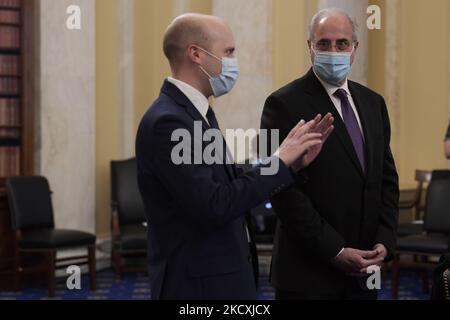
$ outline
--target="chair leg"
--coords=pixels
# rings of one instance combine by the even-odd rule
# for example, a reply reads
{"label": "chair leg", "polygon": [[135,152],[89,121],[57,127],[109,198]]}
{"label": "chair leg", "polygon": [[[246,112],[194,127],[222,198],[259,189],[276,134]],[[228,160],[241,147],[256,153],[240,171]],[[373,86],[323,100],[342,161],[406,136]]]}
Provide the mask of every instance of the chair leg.
{"label": "chair leg", "polygon": [[19,251],[17,250],[14,255],[13,266],[13,289],[14,291],[18,291],[20,290],[21,270],[21,256]]}
{"label": "chair leg", "polygon": [[397,300],[398,298],[398,274],[399,268],[398,264],[399,256],[395,254],[392,262],[391,275],[391,291],[392,299]]}
{"label": "chair leg", "polygon": [[56,251],[51,251],[47,253],[47,273],[48,293],[48,297],[54,297],[56,292],[56,286],[55,271],[56,255]]}
{"label": "chair leg", "polygon": [[[420,273],[422,273],[422,291],[424,294],[428,294],[429,292],[429,282],[428,271],[425,267],[424,270]],[[426,263],[428,260],[427,256],[422,256],[421,259],[422,262]]]}
{"label": "chair leg", "polygon": [[93,246],[89,246],[88,249],[88,259],[89,265],[90,285],[90,289],[93,291],[97,290],[96,289],[96,255],[95,251],[96,249],[95,245]]}
{"label": "chair leg", "polygon": [[422,291],[424,294],[428,294],[429,292],[429,284],[428,273],[426,269],[422,271]]}
{"label": "chair leg", "polygon": [[113,256],[113,260],[114,270],[116,274],[117,274],[119,278],[122,278],[122,268],[121,264],[122,260],[121,258],[121,254],[115,250],[114,251]]}

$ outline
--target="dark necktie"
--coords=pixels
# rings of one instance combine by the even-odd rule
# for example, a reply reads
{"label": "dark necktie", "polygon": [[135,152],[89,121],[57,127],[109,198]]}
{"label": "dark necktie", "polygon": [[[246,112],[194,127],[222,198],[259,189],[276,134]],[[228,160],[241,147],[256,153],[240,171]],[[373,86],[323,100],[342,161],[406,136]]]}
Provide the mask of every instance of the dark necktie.
{"label": "dark necktie", "polygon": [[[229,154],[228,148],[225,140],[222,134],[223,144],[223,158],[224,164],[227,170],[231,177],[232,179],[235,175],[235,172],[234,164],[233,162],[230,166],[227,161],[228,157],[227,158],[227,153]],[[220,131],[220,127],[219,127],[217,119],[213,110],[210,106],[207,113],[206,117],[209,123],[210,127],[216,129]],[[231,153],[230,155],[230,160],[231,158]]]}
{"label": "dark necktie", "polygon": [[220,130],[215,114],[212,108],[210,107],[209,107],[207,112],[206,117],[208,121],[211,128],[218,129]]}
{"label": "dark necktie", "polygon": [[356,153],[362,168],[363,172],[365,172],[366,163],[363,137],[355,114],[352,108],[348,99],[346,91],[342,89],[337,89],[334,95],[339,98],[341,102],[342,114],[344,122],[353,144]]}

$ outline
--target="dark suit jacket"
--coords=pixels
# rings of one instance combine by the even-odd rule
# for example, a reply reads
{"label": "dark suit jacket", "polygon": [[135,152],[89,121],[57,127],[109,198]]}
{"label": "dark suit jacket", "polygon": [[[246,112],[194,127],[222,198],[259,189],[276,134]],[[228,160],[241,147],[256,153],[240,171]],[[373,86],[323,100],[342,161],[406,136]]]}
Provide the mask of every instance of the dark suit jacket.
{"label": "dark suit jacket", "polygon": [[278,173],[272,176],[260,175],[261,167],[256,168],[238,177],[233,165],[213,164],[189,164],[175,165],[171,160],[172,148],[180,142],[171,140],[172,132],[177,129],[186,129],[195,139],[188,151],[191,158],[194,153],[194,146],[199,144],[202,151],[207,144],[194,135],[194,121],[200,121],[202,132],[210,127],[198,111],[177,87],[166,81],[163,86],[159,97],[145,114],[139,126],[136,142],[136,152],[138,171],[138,183],[148,219],[148,239],[149,271],[153,299],[254,299],[256,295],[249,245],[244,223],[245,217],[249,210],[294,181],[294,177],[290,170],[281,163]]}
{"label": "dark suit jacket", "polygon": [[273,207],[279,218],[275,239],[271,275],[272,285],[281,290],[316,294],[325,293],[332,293],[343,288],[348,278],[331,263],[334,258],[344,246],[362,249],[371,249],[377,243],[383,243],[391,254],[395,248],[398,213],[398,177],[390,147],[390,127],[387,109],[384,100],[380,95],[357,83],[349,81],[349,88],[358,110],[364,133],[367,164],[367,173],[363,172],[345,125],[324,88],[311,69],[305,76],[292,82],[269,96],[265,104],[260,127],[267,129],[280,129],[280,140],[284,139],[292,127],[301,119],[311,120],[320,112],[323,116],[330,111],[335,117],[335,130],[324,145],[320,154],[310,166],[298,174],[302,178],[292,187],[272,198]]}

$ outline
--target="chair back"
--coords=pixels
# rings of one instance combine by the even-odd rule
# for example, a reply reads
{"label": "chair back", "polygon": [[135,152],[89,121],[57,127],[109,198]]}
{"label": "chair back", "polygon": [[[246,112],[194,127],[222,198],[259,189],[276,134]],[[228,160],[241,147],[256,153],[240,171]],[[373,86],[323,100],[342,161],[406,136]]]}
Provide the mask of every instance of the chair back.
{"label": "chair back", "polygon": [[143,202],[139,191],[137,177],[137,169],[136,158],[117,161],[111,161],[111,201],[117,205],[119,218],[119,222],[121,225],[134,224],[140,224],[146,220]]}
{"label": "chair back", "polygon": [[424,227],[427,232],[434,233],[439,233],[450,234],[450,177],[445,179],[441,177],[435,179],[433,173],[433,177],[429,185],[427,194],[425,215],[424,220]]}
{"label": "chair back", "polygon": [[20,176],[18,177],[12,177],[7,179],[6,183],[11,215],[12,227],[14,230],[21,229],[54,228],[54,221],[50,187],[46,178],[41,176]]}
{"label": "chair back", "polygon": [[450,179],[450,170],[444,169],[440,169],[442,170],[434,170],[432,173],[432,180],[443,179]]}

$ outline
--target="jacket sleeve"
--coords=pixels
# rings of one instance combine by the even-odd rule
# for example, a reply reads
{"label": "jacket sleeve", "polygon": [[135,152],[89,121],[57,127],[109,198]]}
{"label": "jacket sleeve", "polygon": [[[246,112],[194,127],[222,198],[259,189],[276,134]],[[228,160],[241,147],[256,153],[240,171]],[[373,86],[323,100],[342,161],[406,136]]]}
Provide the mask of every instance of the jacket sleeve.
{"label": "jacket sleeve", "polygon": [[[220,164],[205,164],[203,160],[198,164],[191,163],[175,164],[172,158],[172,152],[179,141],[171,141],[172,133],[177,129],[184,129],[194,138],[193,124],[186,120],[173,115],[166,115],[157,120],[155,125],[145,127],[141,134],[143,134],[141,152],[141,169],[144,176],[149,173],[154,174],[171,195],[177,207],[182,208],[188,219],[205,226],[219,226],[224,225],[237,218],[245,215],[249,210],[276,193],[293,183],[293,176],[290,169],[286,167],[282,161],[275,157],[270,158],[279,165],[278,171],[273,175],[263,175],[264,166],[259,166],[231,181],[226,182],[218,181],[214,174],[214,166],[224,166]],[[196,145],[202,141],[192,141],[186,151],[190,159],[198,158],[194,151]]]}
{"label": "jacket sleeve", "polygon": [[[292,242],[300,248],[304,248],[321,259],[327,262],[331,261],[340,251],[345,245],[345,241],[341,235],[335,231],[333,227],[325,221],[313,206],[311,200],[302,191],[302,186],[307,177],[306,172],[299,172],[296,183],[284,191],[273,196],[271,200],[274,209],[281,222],[283,229]],[[288,132],[295,124],[290,117],[285,103],[275,96],[270,96],[266,101],[261,122],[261,128],[266,129],[280,129],[280,140],[287,136]]]}

